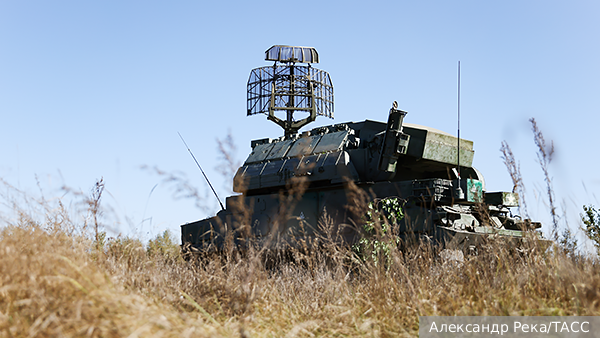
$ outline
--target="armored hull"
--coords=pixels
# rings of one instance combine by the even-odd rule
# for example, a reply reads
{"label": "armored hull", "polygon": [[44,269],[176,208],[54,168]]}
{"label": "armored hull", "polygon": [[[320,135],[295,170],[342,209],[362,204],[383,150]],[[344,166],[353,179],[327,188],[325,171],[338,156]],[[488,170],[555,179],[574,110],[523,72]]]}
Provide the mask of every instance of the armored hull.
{"label": "armored hull", "polygon": [[338,240],[351,244],[360,240],[364,214],[357,214],[354,205],[365,202],[363,198],[380,199],[393,198],[401,200],[404,216],[395,226],[400,237],[415,236],[430,238],[438,243],[448,243],[464,249],[475,245],[480,238],[493,234],[520,239],[525,228],[537,228],[541,224],[511,216],[509,207],[518,206],[518,195],[508,192],[486,192],[483,175],[472,166],[474,154],[472,141],[457,138],[441,131],[422,126],[402,123],[406,112],[392,108],[387,123],[369,120],[337,124],[318,128],[294,136],[251,141],[252,151],[234,178],[234,191],[241,194],[226,198],[226,208],[213,217],[182,225],[182,243],[188,247],[222,249],[228,235],[232,236],[233,242],[250,237],[271,247],[276,248],[298,242],[299,237],[323,236],[323,222],[333,224]]}
{"label": "armored hull", "polygon": [[[239,248],[249,239],[269,248],[293,245],[314,237],[335,235],[335,240],[348,244],[356,243],[364,234],[362,230],[366,220],[365,208],[386,200],[401,205],[404,217],[394,217],[392,226],[395,236],[427,238],[439,243],[468,248],[482,238],[495,234],[516,239],[522,238],[524,229],[538,228],[541,224],[511,216],[509,207],[518,206],[518,195],[507,192],[486,192],[484,177],[472,166],[474,153],[472,142],[432,128],[404,123],[405,112],[394,101],[386,122],[370,121],[341,123],[317,128],[298,134],[299,130],[320,116],[333,118],[333,87],[328,73],[311,66],[320,61],[317,51],[311,47],[274,45],[265,52],[265,59],[275,64],[252,70],[248,82],[248,115],[263,114],[284,129],[284,136],[277,139],[268,138],[251,141],[251,152],[234,177],[234,189],[239,195],[226,198],[226,207],[213,217],[182,225],[182,243],[185,248],[221,250],[229,243]],[[297,120],[295,113],[302,113],[305,117]]]}

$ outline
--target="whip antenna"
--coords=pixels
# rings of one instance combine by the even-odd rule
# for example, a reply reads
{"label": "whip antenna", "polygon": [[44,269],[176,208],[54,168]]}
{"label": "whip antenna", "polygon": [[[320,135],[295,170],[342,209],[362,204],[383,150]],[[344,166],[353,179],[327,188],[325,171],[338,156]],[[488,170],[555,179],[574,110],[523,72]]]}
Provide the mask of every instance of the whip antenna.
{"label": "whip antenna", "polygon": [[458,179],[458,183],[456,191],[456,196],[459,200],[464,198],[464,193],[461,187],[460,152],[460,61],[458,61],[458,97],[457,118],[458,122],[457,131],[457,168],[456,168]]}
{"label": "whip antenna", "polygon": [[209,180],[207,176],[201,167],[199,163],[185,141],[180,133],[178,131],[178,134],[189,152],[194,160],[198,167],[201,171],[208,184],[218,201],[221,207],[221,210],[226,210],[221,202],[221,201],[212,185]]}
{"label": "whip antenna", "polygon": [[459,175],[459,180],[460,178],[460,61],[458,61],[458,99],[457,116],[458,124],[457,129],[458,127],[457,133],[458,139],[457,158],[457,164]]}

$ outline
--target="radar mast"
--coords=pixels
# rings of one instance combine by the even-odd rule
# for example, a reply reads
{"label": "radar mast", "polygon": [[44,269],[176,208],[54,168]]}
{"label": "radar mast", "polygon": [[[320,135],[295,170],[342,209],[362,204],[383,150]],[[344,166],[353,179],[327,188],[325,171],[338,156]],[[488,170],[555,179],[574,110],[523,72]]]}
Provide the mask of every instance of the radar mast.
{"label": "radar mast", "polygon": [[[252,70],[247,85],[247,115],[266,114],[268,119],[276,123],[284,129],[285,137],[289,138],[296,134],[302,127],[315,120],[317,116],[325,116],[333,119],[333,88],[329,74],[322,70],[312,67],[311,64],[319,62],[319,57],[315,48],[309,47],[274,45],[265,52],[265,60],[274,61],[274,65],[257,68]],[[309,114],[298,117],[293,114]]]}

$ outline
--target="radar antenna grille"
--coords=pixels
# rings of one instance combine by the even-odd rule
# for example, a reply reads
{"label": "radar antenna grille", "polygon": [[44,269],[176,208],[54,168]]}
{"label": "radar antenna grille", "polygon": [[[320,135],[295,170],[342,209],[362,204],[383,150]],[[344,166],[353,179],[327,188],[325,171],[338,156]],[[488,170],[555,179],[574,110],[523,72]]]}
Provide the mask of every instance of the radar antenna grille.
{"label": "radar antenna grille", "polygon": [[[247,115],[264,114],[268,115],[268,119],[275,122],[283,128],[287,137],[296,133],[305,125],[315,120],[317,116],[325,116],[333,119],[333,88],[329,74],[322,70],[312,67],[310,63],[317,63],[319,59],[316,49],[309,47],[303,47],[275,45],[265,52],[265,60],[275,61],[273,65],[252,69],[247,86]],[[294,113],[304,113],[309,115],[299,120],[295,119]],[[281,119],[275,115],[285,113],[285,119]],[[307,63],[307,65],[296,65],[296,63]]]}

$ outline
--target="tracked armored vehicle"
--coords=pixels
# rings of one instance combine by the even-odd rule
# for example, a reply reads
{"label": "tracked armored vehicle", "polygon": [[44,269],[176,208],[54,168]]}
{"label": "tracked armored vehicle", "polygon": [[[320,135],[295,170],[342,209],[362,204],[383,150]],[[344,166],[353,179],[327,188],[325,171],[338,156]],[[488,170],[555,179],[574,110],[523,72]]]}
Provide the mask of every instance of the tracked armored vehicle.
{"label": "tracked armored vehicle", "polygon": [[[240,238],[251,237],[273,248],[296,242],[298,236],[312,237],[322,235],[319,223],[325,220],[334,225],[339,240],[351,244],[360,239],[364,215],[357,215],[349,206],[356,203],[357,196],[369,196],[374,200],[393,198],[401,202],[404,216],[395,226],[400,237],[417,236],[464,249],[474,246],[481,238],[497,235],[520,240],[525,229],[540,228],[540,224],[512,216],[509,208],[518,206],[518,195],[511,192],[487,192],[482,174],[472,166],[474,151],[472,142],[429,127],[403,123],[407,112],[400,110],[394,101],[385,122],[369,120],[341,123],[316,128],[299,133],[300,129],[320,116],[333,117],[333,89],[329,74],[311,66],[319,61],[317,51],[311,47],[274,46],[266,51],[266,60],[274,61],[273,65],[252,70],[248,83],[248,115],[264,114],[284,129],[284,135],[276,139],[265,138],[250,142],[252,151],[234,177],[234,191],[240,194],[226,198],[226,206],[213,217],[182,225],[182,245],[192,249],[212,248],[220,251],[228,237],[236,244]],[[295,114],[305,114],[305,118],[297,120]]]}

